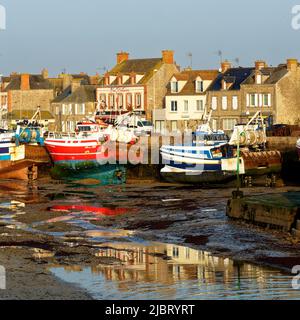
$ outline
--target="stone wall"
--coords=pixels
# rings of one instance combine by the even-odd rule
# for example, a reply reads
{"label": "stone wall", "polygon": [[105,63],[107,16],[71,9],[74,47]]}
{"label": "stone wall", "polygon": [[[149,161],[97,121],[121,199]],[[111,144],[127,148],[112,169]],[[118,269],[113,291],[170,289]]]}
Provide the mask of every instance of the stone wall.
{"label": "stone wall", "polygon": [[296,151],[296,143],[298,139],[297,137],[269,137],[267,138],[268,148],[272,150],[277,150],[283,152],[292,151]]}
{"label": "stone wall", "polygon": [[162,109],[165,105],[165,96],[167,92],[167,86],[173,74],[179,72],[179,70],[175,64],[163,64],[154,75],[148,82],[146,88],[147,104],[146,111],[146,115],[147,119],[152,119],[152,111],[154,108],[154,102],[155,104],[155,108]]}
{"label": "stone wall", "polygon": [[285,77],[278,82],[277,87],[277,94],[276,92],[277,100],[277,108],[276,112],[275,123],[279,123],[293,125],[300,125],[300,67],[297,67],[297,69],[289,72]]}
{"label": "stone wall", "polygon": [[9,103],[10,103],[9,107],[10,111],[17,110],[32,110],[36,111],[38,106],[40,106],[42,111],[51,111],[50,104],[54,97],[53,89],[49,90],[30,90],[22,91],[20,90],[10,91],[10,99]]}

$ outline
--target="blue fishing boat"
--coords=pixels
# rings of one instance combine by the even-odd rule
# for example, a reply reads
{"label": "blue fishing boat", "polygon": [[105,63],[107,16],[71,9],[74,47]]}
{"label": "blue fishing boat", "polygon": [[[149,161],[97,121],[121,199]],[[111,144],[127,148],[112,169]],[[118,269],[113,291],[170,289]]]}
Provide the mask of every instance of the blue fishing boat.
{"label": "blue fishing boat", "polygon": [[258,175],[262,173],[278,173],[281,168],[281,154],[276,151],[265,151],[266,138],[265,129],[263,124],[263,120],[259,112],[246,124],[235,126],[231,139],[228,138],[223,131],[213,131],[209,125],[211,114],[209,116],[206,124],[202,125],[194,135],[194,139],[190,145],[161,146],[161,154],[165,167],[161,170],[161,174],[166,181],[173,182],[198,184],[209,183],[218,183],[225,182],[232,179],[236,176],[238,167],[240,174]]}

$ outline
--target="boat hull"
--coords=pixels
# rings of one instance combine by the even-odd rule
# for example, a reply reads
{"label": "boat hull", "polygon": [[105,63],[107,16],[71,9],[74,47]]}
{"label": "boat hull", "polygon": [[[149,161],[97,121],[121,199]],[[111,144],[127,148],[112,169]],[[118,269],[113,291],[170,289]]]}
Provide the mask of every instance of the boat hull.
{"label": "boat hull", "polygon": [[[105,143],[103,144],[95,140],[83,140],[79,141],[75,140],[64,141],[46,140],[45,144],[48,151],[55,166],[58,166],[64,169],[77,170],[97,168],[107,164],[128,163],[128,155],[131,145],[122,143]],[[141,153],[138,149],[133,160],[140,160]]]}
{"label": "boat hull", "polygon": [[209,171],[205,171],[194,169],[180,169],[176,167],[166,165],[161,171],[162,176],[166,181],[174,183],[192,184],[196,185],[207,184],[212,184],[225,183],[230,181],[234,179],[235,175],[230,173],[226,173],[219,170]]}
{"label": "boat hull", "polygon": [[115,185],[122,184],[126,183],[126,170],[125,166],[117,165],[105,165],[98,167],[86,168],[82,168],[79,170],[75,170],[69,166],[65,167],[55,165],[51,171],[51,177],[56,180],[64,180],[80,184],[88,182],[87,184],[91,183],[92,186],[103,185]]}

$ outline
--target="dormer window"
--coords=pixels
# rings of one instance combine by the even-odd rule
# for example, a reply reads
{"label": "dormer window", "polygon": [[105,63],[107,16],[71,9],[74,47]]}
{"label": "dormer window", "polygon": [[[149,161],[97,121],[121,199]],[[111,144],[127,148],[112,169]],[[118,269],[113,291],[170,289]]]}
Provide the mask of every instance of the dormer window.
{"label": "dormer window", "polygon": [[204,85],[203,81],[201,81],[197,80],[196,83],[196,92],[204,92]]}
{"label": "dormer window", "polygon": [[174,93],[178,93],[178,82],[176,81],[172,81],[171,84],[171,92]]}
{"label": "dormer window", "polygon": [[256,74],[256,84],[262,84],[262,75],[260,74]]}

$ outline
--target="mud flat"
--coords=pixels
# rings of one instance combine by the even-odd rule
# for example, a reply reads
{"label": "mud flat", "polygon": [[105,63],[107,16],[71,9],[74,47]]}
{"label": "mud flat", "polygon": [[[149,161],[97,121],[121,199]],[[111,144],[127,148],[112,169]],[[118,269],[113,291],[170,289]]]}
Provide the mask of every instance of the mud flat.
{"label": "mud flat", "polygon": [[240,219],[255,225],[281,230],[287,232],[292,232],[296,235],[300,235],[300,223],[298,223],[298,219],[300,219],[300,192],[285,192],[287,193],[271,194],[263,194],[263,195],[234,198],[228,201],[227,208],[227,216],[233,219]]}
{"label": "mud flat", "polygon": [[71,285],[65,283],[55,277],[45,268],[43,263],[40,264],[33,261],[29,251],[19,248],[0,248],[0,262],[6,271],[6,290],[0,290],[0,300],[91,300],[90,296],[83,290]]}

